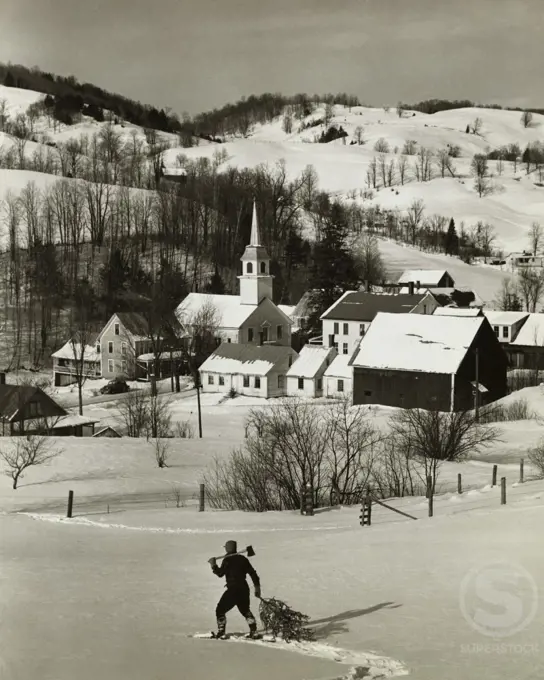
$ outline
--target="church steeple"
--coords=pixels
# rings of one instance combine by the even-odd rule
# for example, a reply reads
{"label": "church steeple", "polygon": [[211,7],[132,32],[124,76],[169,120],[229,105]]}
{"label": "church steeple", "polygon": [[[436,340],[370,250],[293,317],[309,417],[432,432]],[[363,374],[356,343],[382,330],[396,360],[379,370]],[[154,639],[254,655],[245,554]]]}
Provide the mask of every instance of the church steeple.
{"label": "church steeple", "polygon": [[240,295],[242,304],[258,305],[265,298],[272,300],[273,284],[273,278],[270,274],[270,259],[265,247],[261,244],[261,237],[257,215],[256,203],[254,200],[250,241],[241,259],[242,263],[242,275],[238,277],[240,281]]}

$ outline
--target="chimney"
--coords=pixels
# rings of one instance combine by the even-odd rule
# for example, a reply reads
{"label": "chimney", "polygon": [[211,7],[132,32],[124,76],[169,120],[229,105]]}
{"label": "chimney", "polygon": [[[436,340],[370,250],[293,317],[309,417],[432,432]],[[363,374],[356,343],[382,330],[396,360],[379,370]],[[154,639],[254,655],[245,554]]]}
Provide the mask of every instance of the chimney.
{"label": "chimney", "polygon": [[413,283],[412,281],[408,283],[409,290],[409,294],[412,295],[414,294],[414,281]]}
{"label": "chimney", "polygon": [[418,292],[421,286],[420,281],[417,281],[417,288]]}
{"label": "chimney", "polygon": [[259,346],[262,346],[263,344],[264,333],[265,332],[261,331],[259,333]]}
{"label": "chimney", "polygon": [[330,334],[329,337],[329,342],[328,346],[331,348],[334,347],[334,334]]}
{"label": "chimney", "polygon": [[6,383],[6,376],[5,372],[0,372],[0,385],[5,385]]}

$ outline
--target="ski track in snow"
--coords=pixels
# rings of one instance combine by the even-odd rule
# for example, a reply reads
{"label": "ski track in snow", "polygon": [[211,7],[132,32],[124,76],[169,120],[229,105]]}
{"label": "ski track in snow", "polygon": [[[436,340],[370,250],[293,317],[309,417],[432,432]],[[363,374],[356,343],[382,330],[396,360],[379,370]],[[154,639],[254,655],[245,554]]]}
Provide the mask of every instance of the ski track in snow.
{"label": "ski track in snow", "polygon": [[[361,680],[365,678],[389,678],[408,675],[409,673],[402,663],[396,660],[369,652],[361,652],[344,649],[317,642],[300,642],[296,641],[286,642],[279,639],[248,640],[242,637],[231,637],[228,642],[245,643],[264,646],[320,658],[351,666],[347,673],[335,676],[329,680]],[[209,634],[196,634],[191,637],[197,638],[208,639]]]}
{"label": "ski track in snow", "polygon": [[153,533],[178,534],[218,534],[231,533],[235,531],[238,533],[261,533],[284,532],[310,532],[346,529],[352,529],[354,524],[299,527],[278,527],[233,528],[199,529],[183,528],[132,526],[116,523],[109,523],[93,521],[86,518],[69,518],[59,515],[53,515],[25,512],[18,512],[16,514],[28,517],[34,520],[96,527],[106,529],[120,529]]}

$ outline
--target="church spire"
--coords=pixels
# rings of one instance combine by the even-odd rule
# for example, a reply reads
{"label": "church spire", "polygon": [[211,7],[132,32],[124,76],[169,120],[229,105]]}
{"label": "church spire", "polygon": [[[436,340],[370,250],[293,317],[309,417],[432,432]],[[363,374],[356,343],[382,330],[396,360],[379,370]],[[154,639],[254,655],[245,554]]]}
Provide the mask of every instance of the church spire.
{"label": "church spire", "polygon": [[251,229],[250,242],[249,246],[261,246],[260,234],[257,216],[256,202],[254,199],[253,208],[252,225]]}

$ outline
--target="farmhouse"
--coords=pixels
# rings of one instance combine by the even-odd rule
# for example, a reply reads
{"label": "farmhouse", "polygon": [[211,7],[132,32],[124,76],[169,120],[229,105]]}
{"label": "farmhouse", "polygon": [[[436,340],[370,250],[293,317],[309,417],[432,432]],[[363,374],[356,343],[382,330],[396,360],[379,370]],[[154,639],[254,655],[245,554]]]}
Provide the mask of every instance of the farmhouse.
{"label": "farmhouse", "polygon": [[2,435],[11,436],[46,430],[56,423],[60,418],[68,416],[67,411],[59,405],[41,389],[34,386],[5,384],[5,374],[1,373],[0,378],[0,418]]}
{"label": "farmhouse", "polygon": [[509,343],[516,339],[522,327],[529,317],[529,312],[507,311],[490,311],[484,312],[497,337],[501,343]]}
{"label": "farmhouse", "polygon": [[[454,287],[455,283],[451,275],[445,270],[429,270],[420,269],[416,270],[407,270],[402,273],[397,283],[403,288],[407,289],[410,283],[413,284],[416,291],[421,289],[430,288],[443,288]],[[406,290],[402,292],[408,292]]]}
{"label": "farmhouse", "polygon": [[415,294],[387,294],[349,291],[344,294],[330,307],[321,315],[323,338],[323,345],[332,346],[341,354],[351,355],[360,340],[368,330],[376,315],[380,312],[397,313],[432,314],[439,305],[432,294],[426,291]]}
{"label": "farmhouse", "polygon": [[379,313],[361,343],[358,351],[351,360],[353,371],[353,404],[380,404],[399,407],[433,409],[445,411],[469,409],[473,407],[475,390],[480,392],[480,403],[488,403],[504,396],[506,392],[507,357],[489,323],[485,317],[454,317],[426,315]]}
{"label": "farmhouse", "polygon": [[255,203],[254,206],[250,241],[242,257],[242,274],[238,277],[240,282],[240,295],[215,295],[199,293],[190,293],[177,307],[176,316],[187,333],[204,317],[212,318],[216,321],[218,342],[251,344],[273,342],[279,345],[290,346],[292,321],[289,315],[273,302],[273,277],[270,273],[270,258],[261,240]]}
{"label": "farmhouse", "polygon": [[240,394],[268,398],[286,395],[286,374],[298,355],[291,347],[276,345],[261,345],[230,343],[222,343],[202,364],[199,369],[202,388],[204,392],[223,392],[227,393],[233,390]]}
{"label": "farmhouse", "polygon": [[286,374],[287,378],[287,395],[292,396],[321,397],[324,393],[323,381],[325,372],[336,356],[337,352],[334,348],[306,345],[301,350],[298,357]]}
{"label": "farmhouse", "polygon": [[[140,314],[132,312],[119,312],[112,315],[101,331],[89,337],[83,353],[80,343],[70,340],[53,354],[53,374],[55,387],[74,383],[79,372],[90,378],[97,378],[101,377],[109,379],[120,377],[127,379],[147,379],[150,368],[149,359],[153,344],[150,338],[147,320]],[[170,376],[170,354],[160,357],[160,366],[161,378],[165,372]]]}

